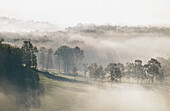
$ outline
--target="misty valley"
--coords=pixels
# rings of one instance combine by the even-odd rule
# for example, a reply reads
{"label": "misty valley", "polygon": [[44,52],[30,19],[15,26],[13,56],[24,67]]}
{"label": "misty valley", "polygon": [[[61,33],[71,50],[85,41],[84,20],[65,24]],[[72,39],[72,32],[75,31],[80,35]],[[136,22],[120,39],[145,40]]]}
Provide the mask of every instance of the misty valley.
{"label": "misty valley", "polygon": [[0,111],[169,111],[170,109],[170,86],[170,61],[169,54],[170,28],[162,27],[150,27],[134,26],[130,27],[126,26],[98,25],[92,25],[78,24],[77,26],[69,27],[62,31],[43,31],[37,30],[26,32],[15,32],[1,31],[0,35]]}

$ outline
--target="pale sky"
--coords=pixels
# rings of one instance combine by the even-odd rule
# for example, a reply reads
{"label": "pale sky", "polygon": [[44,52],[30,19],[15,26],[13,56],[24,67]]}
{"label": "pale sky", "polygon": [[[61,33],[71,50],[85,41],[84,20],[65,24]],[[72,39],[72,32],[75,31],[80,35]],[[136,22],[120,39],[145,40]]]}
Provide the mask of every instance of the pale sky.
{"label": "pale sky", "polygon": [[21,19],[41,21],[47,21],[51,23],[55,23],[57,25],[65,27],[68,26],[75,25],[78,23],[88,23],[101,24],[124,25],[166,25],[170,26],[170,0],[0,0],[0,16],[6,16],[8,17]]}

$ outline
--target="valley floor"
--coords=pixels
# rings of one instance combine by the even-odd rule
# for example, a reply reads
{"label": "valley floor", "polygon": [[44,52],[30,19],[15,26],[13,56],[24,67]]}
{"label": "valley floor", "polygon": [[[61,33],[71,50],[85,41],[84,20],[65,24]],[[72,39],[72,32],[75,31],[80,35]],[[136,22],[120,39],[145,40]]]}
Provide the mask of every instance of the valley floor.
{"label": "valley floor", "polygon": [[131,83],[133,84],[123,83],[113,83],[112,86],[109,83],[104,85],[94,84],[87,82],[88,81],[81,77],[78,77],[75,81],[73,76],[68,75],[64,75],[52,73],[53,74],[47,73],[41,73],[40,71],[39,75],[40,75],[41,82],[44,86],[45,90],[45,94],[41,97],[41,107],[38,109],[33,109],[32,107],[31,111],[169,111],[170,109],[170,87],[167,85],[163,85],[143,84],[139,84]]}

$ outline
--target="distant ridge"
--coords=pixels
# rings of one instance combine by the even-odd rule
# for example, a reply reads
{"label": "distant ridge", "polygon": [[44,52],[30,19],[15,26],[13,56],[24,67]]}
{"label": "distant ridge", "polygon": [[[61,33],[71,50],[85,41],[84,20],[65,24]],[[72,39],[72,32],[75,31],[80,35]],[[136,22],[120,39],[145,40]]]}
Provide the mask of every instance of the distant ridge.
{"label": "distant ridge", "polygon": [[48,23],[49,22],[41,22],[30,20],[26,21],[19,19],[12,18],[6,17],[0,17],[0,31],[13,32],[23,32],[38,31],[47,31],[51,32],[56,31],[59,29],[56,25]]}
{"label": "distant ridge", "polygon": [[170,29],[169,27],[165,27],[149,26],[127,26],[111,25],[103,25],[87,24],[82,24],[80,23],[75,26],[71,27],[67,27],[66,29],[67,31],[80,32],[101,32],[110,31],[124,33],[155,33],[170,34]]}

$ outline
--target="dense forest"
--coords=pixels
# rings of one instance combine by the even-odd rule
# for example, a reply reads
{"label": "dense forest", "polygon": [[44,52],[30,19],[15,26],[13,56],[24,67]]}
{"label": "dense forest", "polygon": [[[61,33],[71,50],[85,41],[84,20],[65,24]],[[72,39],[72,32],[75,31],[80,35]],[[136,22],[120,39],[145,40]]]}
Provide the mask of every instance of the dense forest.
{"label": "dense forest", "polygon": [[[0,83],[6,85],[1,85],[1,91],[6,93],[7,95],[10,94],[17,96],[18,95],[14,95],[17,94],[21,95],[17,97],[17,103],[14,109],[12,110],[16,110],[21,109],[23,110],[33,106],[34,107],[38,107],[40,106],[40,102],[38,98],[38,97],[40,94],[41,85],[39,83],[39,76],[36,70],[35,70],[37,67],[37,62],[36,55],[37,49],[35,46],[34,47],[30,41],[24,41],[22,48],[16,47],[18,46],[13,46],[9,44],[4,44],[3,41],[5,40],[1,39],[0,44]],[[11,89],[9,89],[11,85],[15,90]],[[43,93],[43,90],[41,90],[41,93]]]}

